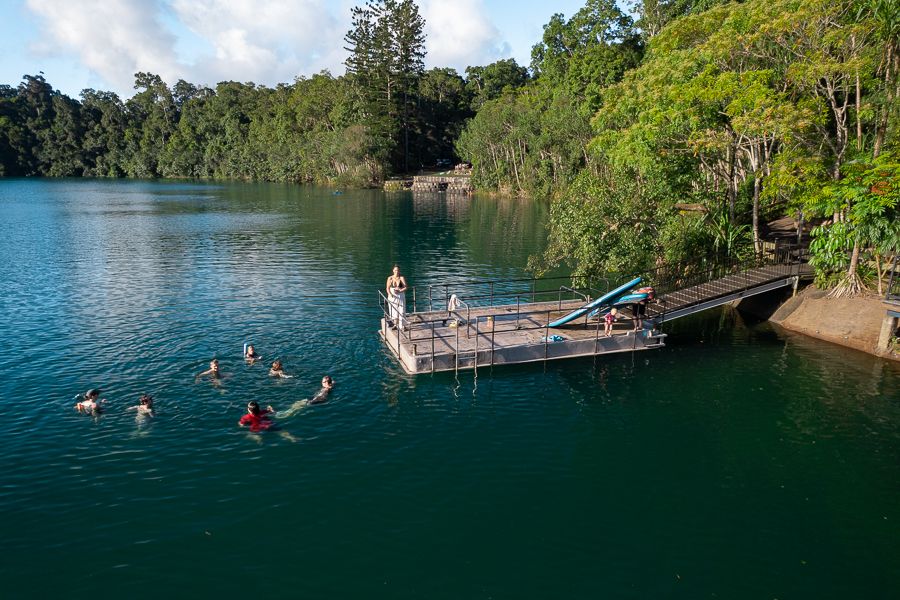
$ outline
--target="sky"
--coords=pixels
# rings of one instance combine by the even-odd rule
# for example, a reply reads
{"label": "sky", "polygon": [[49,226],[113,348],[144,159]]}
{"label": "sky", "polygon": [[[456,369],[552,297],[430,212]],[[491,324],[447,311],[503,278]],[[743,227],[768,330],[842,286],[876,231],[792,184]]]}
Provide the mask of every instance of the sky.
{"label": "sky", "polygon": [[[23,75],[42,74],[54,88],[74,98],[85,88],[114,91],[125,99],[133,95],[134,72],[143,71],[158,74],[171,85],[181,78],[195,84],[214,86],[218,81],[233,80],[273,86],[328,69],[334,75],[343,74],[346,55],[343,38],[350,27],[351,7],[363,3],[349,0],[0,0],[0,84],[19,85]],[[585,0],[420,0],[416,1],[426,22],[426,67],[454,67],[462,76],[467,65],[485,65],[500,59],[513,58],[521,65],[529,65],[531,47],[540,40],[543,26],[557,11],[569,18],[585,4]]]}

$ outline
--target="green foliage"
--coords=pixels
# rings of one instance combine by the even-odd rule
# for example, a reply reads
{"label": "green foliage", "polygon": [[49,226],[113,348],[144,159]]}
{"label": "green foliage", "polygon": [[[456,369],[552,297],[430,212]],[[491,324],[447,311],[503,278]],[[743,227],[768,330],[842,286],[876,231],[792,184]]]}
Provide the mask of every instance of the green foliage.
{"label": "green foliage", "polygon": [[564,263],[572,268],[574,275],[602,276],[608,273],[633,273],[651,268],[662,248],[659,228],[660,212],[667,209],[667,189],[652,182],[644,182],[626,170],[602,170],[598,177],[584,171],[558,200],[551,205],[551,227],[547,250],[542,257],[532,257],[528,268],[539,274]]}
{"label": "green foliage", "polygon": [[472,98],[471,107],[473,111],[478,111],[487,101],[499,98],[504,91],[512,92],[522,87],[530,80],[527,69],[518,65],[514,59],[506,59],[497,61],[486,66],[471,66],[466,68],[466,89]]}
{"label": "green foliage", "polygon": [[378,147],[387,151],[392,168],[406,172],[416,161],[414,156],[410,163],[410,140],[418,126],[415,103],[419,81],[424,71],[424,19],[419,15],[418,8],[412,0],[369,0],[364,6],[352,8],[352,27],[345,37],[350,55],[345,63],[357,100],[357,107],[374,136],[379,139]]}
{"label": "green foliage", "polygon": [[[868,257],[878,264],[890,262],[900,249],[900,160],[889,152],[869,161],[859,161],[845,164],[842,179],[827,186],[821,192],[807,202],[806,207],[811,214],[821,216],[838,216],[838,221],[830,220],[815,228],[810,249],[811,263],[816,271],[817,282],[823,286],[839,281],[850,265],[850,251],[857,245],[864,255],[861,264],[866,266]],[[873,274],[881,279],[881,271]]]}

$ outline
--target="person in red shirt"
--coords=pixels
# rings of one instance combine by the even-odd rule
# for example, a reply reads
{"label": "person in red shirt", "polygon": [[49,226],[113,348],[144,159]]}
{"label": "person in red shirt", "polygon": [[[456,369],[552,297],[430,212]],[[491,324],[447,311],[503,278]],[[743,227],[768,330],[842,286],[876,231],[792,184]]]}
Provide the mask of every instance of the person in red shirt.
{"label": "person in red shirt", "polygon": [[272,415],[276,412],[271,406],[267,406],[265,411],[261,410],[259,404],[255,401],[250,401],[247,407],[248,413],[242,416],[237,425],[243,427],[248,426],[252,432],[264,431],[270,429],[274,424],[268,416]]}

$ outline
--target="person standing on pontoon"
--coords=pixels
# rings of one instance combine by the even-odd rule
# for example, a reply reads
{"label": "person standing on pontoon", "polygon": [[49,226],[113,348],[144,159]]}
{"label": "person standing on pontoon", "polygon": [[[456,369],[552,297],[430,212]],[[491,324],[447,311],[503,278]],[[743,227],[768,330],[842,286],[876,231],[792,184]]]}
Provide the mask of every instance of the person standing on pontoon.
{"label": "person standing on pontoon", "polygon": [[408,286],[406,280],[400,273],[400,269],[398,265],[394,265],[392,273],[387,279],[386,284],[386,292],[389,304],[389,315],[391,322],[391,327],[398,327],[403,331],[405,324],[405,309],[406,303],[405,296],[405,292]]}

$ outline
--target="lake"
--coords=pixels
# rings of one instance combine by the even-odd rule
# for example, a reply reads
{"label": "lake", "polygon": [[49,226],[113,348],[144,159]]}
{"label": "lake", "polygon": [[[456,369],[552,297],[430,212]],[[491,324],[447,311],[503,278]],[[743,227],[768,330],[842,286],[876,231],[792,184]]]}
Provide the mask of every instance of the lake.
{"label": "lake", "polygon": [[[266,184],[0,179],[0,312],[2,416],[8,428],[0,446],[8,461],[0,481],[4,598],[208,596],[423,598],[888,598],[900,586],[900,368],[893,363],[783,331],[726,308],[667,325],[667,348],[649,352],[411,377],[403,373],[379,342],[377,293],[396,261],[412,285],[524,277],[527,258],[545,245],[545,202],[413,195]],[[275,430],[256,435],[236,426],[249,400],[297,411]],[[107,409],[97,418],[74,412],[75,394],[102,387]],[[127,410],[144,391],[155,397],[157,417],[143,420]],[[326,403],[304,407],[327,372],[337,385]],[[220,385],[194,378],[215,356],[226,375]],[[264,360],[249,366],[240,359],[243,343],[252,342]],[[267,365],[277,357],[294,379],[270,379]]]}

